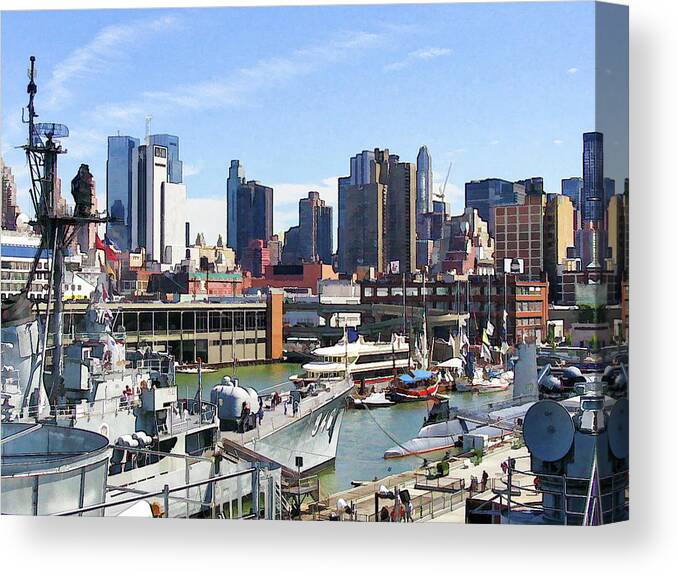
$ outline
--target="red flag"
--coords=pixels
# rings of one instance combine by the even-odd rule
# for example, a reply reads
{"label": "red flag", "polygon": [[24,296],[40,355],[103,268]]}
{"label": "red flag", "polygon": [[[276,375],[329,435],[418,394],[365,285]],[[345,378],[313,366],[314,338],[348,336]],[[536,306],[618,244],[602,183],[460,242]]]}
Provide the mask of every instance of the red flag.
{"label": "red flag", "polygon": [[118,258],[118,253],[110,246],[102,241],[98,234],[95,237],[95,245],[96,249],[104,251],[105,256],[106,260],[111,260],[109,261],[117,262]]}

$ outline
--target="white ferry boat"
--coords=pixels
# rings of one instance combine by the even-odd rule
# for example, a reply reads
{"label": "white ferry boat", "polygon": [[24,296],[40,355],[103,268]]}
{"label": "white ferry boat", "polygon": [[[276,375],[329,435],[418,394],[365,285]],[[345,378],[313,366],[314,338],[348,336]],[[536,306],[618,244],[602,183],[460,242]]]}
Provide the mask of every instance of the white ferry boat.
{"label": "white ferry boat", "polygon": [[394,334],[390,342],[368,342],[360,335],[352,342],[346,334],[335,346],[315,348],[312,353],[317,359],[302,366],[304,372],[288,378],[298,387],[304,387],[310,384],[327,383],[343,380],[349,374],[357,385],[363,384],[367,386],[390,382],[395,374],[402,374],[410,369],[411,364],[409,343],[404,336]]}

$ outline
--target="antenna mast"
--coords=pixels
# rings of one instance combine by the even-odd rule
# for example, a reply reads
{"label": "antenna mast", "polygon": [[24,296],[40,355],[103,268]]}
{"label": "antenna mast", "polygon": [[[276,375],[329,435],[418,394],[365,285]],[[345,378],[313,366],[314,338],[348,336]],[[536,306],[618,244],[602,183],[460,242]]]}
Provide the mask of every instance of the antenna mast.
{"label": "antenna mast", "polygon": [[[60,197],[58,182],[58,156],[67,152],[56,138],[68,137],[69,131],[66,125],[53,123],[36,123],[35,97],[37,93],[35,57],[31,55],[28,73],[29,82],[27,88],[29,99],[27,107],[27,119],[22,109],[22,122],[28,124],[28,139],[23,147],[26,153],[32,183],[30,193],[35,215],[34,225],[41,233],[41,244],[35,257],[26,288],[28,292],[37,268],[37,264],[45,249],[52,249],[52,257],[42,352],[43,356],[42,367],[43,381],[48,332],[52,333],[54,349],[52,371],[52,383],[58,383],[63,371],[63,292],[64,248],[71,243],[80,226],[90,223],[105,223],[107,219],[104,214],[92,213],[91,208],[77,195],[75,212],[72,212],[56,200]],[[53,306],[52,319],[50,323],[50,306]]]}

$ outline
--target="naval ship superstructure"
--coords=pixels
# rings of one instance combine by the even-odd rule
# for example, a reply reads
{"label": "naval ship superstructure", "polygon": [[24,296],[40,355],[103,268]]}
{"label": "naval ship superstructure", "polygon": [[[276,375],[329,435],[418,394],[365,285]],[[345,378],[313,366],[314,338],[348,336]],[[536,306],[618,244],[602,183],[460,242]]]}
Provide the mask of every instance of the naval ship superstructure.
{"label": "naval ship superstructure", "polygon": [[[2,490],[4,511],[23,514],[84,513],[119,515],[143,501],[150,509],[155,504],[165,517],[221,514],[228,505],[230,518],[236,500],[236,516],[245,516],[243,500],[249,498],[249,516],[271,518],[281,516],[281,464],[260,458],[240,459],[225,451],[218,442],[219,426],[217,407],[201,398],[179,399],[172,356],[150,350],[130,352],[126,349],[124,333],[113,333],[112,313],[103,300],[103,285],[99,285],[86,314],[86,328],[70,346],[63,345],[63,282],[65,253],[80,226],[108,222],[106,215],[92,211],[92,182],[87,165],[82,165],[72,185],[75,209],[64,209],[56,200],[58,155],[65,152],[57,138],[68,137],[68,129],[60,124],[35,123],[35,58],[31,57],[28,90],[28,138],[25,147],[33,185],[30,191],[35,213],[34,227],[40,230],[42,240],[24,289],[17,295],[2,302]],[[51,261],[46,307],[42,315],[27,295],[44,251]]]}

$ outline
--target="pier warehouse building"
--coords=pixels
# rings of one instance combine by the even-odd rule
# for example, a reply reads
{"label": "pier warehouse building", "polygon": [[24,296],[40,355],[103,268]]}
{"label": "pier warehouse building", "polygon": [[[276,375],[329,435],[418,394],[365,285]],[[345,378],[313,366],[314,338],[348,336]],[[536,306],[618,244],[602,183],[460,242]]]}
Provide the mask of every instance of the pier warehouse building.
{"label": "pier warehouse building", "polygon": [[[265,298],[231,298],[218,303],[202,301],[173,303],[145,302],[110,304],[114,317],[114,330],[116,334],[125,332],[128,349],[144,350],[148,345],[156,351],[171,353],[178,362],[196,363],[199,359],[211,365],[228,364],[235,360],[239,363],[266,362],[280,360],[283,356],[282,328],[283,294],[271,293]],[[64,318],[65,343],[70,343],[74,337],[84,331],[86,304],[66,302]]]}

